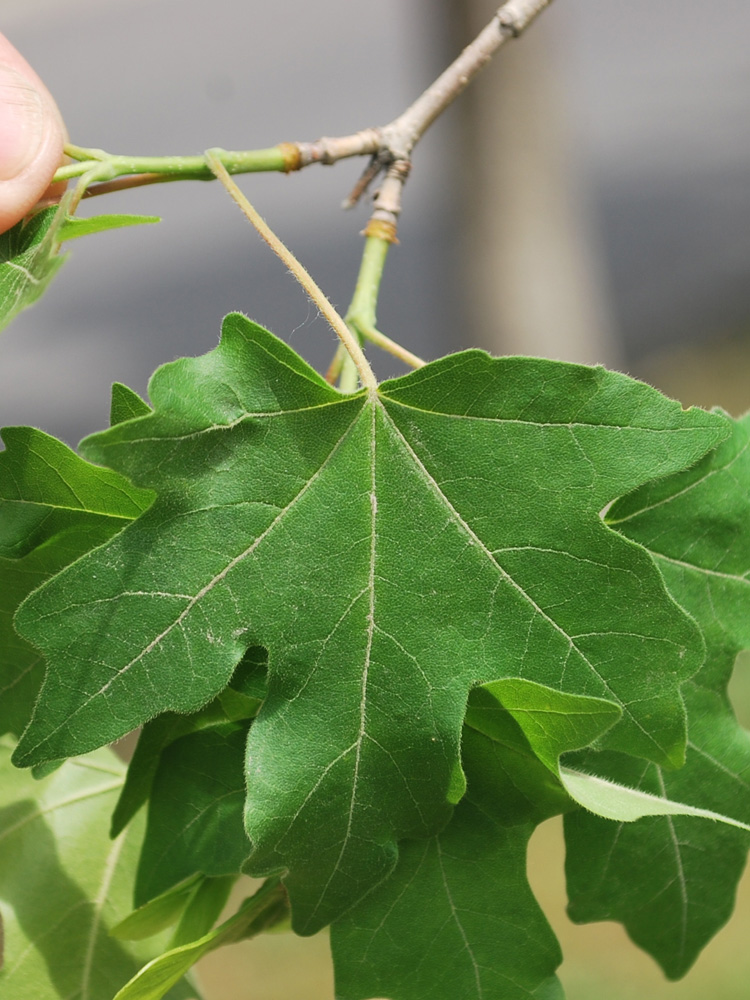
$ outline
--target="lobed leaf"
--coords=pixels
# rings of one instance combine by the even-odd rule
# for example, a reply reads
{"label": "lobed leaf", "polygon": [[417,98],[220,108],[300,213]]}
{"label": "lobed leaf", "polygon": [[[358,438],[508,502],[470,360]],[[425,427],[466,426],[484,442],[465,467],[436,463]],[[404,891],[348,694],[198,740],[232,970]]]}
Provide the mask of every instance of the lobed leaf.
{"label": "lobed leaf", "polygon": [[[677,772],[634,761],[619,755],[588,755],[579,763],[598,774],[664,799],[669,798],[750,822],[750,738],[737,724],[725,692],[737,652],[750,646],[750,542],[746,531],[750,515],[750,415],[734,422],[732,436],[689,471],[652,483],[613,505],[606,520],[650,550],[672,595],[701,625],[709,652],[703,669],[683,687],[690,725],[686,764]],[[729,918],[750,842],[746,832],[688,817],[650,818],[626,826],[581,813],[566,816],[567,874],[571,918],[580,922],[615,918],[624,924],[633,940],[657,960],[670,978],[678,978],[687,971],[705,944]]]}
{"label": "lobed leaf", "polygon": [[533,359],[493,359],[477,350],[450,357],[381,386],[377,394],[340,395],[277,338],[237,314],[226,318],[221,346],[202,358],[178,361],[160,369],[149,386],[155,412],[84,441],[83,453],[160,494],[154,505],[124,532],[59,575],[23,603],[16,626],[47,655],[49,670],[35,715],[16,756],[21,765],[59,758],[114,739],[162,711],[195,712],[225,686],[244,650],[255,643],[269,649],[268,694],[248,740],[246,827],[254,848],[249,870],[256,875],[286,870],[296,930],[309,934],[341,914],[394,869],[399,839],[432,836],[445,825],[469,688],[507,676],[613,702],[622,716],[602,737],[602,745],[658,761],[680,763],[684,754],[685,722],[679,687],[702,663],[703,644],[695,625],[671,600],[647,552],[604,526],[598,513],[613,498],[647,480],[686,467],[727,435],[724,417],[681,408],[649,387],[613,372]]}
{"label": "lobed leaf", "polygon": [[563,989],[553,973],[562,959],[556,940],[531,893],[526,878],[526,847],[532,827],[520,826],[504,827],[494,823],[479,809],[466,800],[459,805],[447,829],[430,839],[403,843],[395,873],[331,928],[331,941],[336,977],[336,996],[342,1000],[368,1000],[374,996],[400,1000],[526,1000],[530,997],[563,1000]]}

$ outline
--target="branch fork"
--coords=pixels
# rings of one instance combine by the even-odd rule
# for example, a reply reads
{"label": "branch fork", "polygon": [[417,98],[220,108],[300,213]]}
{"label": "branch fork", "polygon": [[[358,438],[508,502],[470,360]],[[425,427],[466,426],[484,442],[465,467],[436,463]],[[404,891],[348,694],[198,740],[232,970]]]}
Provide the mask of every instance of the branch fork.
{"label": "branch fork", "polygon": [[[362,351],[361,341],[368,338],[415,367],[425,363],[376,330],[375,309],[385,255],[390,244],[396,242],[404,186],[410,172],[412,151],[432,122],[453,102],[505,41],[518,37],[553,0],[507,0],[496,11],[492,19],[457,58],[403,113],[383,127],[369,127],[343,137],[324,137],[312,142],[283,142],[272,148],[238,152],[214,149],[202,156],[135,157],[112,155],[100,150],[68,145],[65,151],[74,162],[61,167],[52,179],[56,182],[78,179],[71,203],[73,209],[81,198],[129,187],[181,179],[220,179],[254,224],[318,303],[342,342],[329,374],[341,372],[340,379],[348,388],[356,388],[357,378],[372,391],[378,385]],[[382,174],[382,181],[374,196],[374,208],[364,232],[366,238],[365,251],[354,299],[344,322],[329,305],[321,306],[322,293],[301,267],[278,242],[230,179],[231,174],[265,171],[293,172],[315,163],[329,165],[353,156],[369,156],[369,163],[343,204],[345,208],[355,205]]]}

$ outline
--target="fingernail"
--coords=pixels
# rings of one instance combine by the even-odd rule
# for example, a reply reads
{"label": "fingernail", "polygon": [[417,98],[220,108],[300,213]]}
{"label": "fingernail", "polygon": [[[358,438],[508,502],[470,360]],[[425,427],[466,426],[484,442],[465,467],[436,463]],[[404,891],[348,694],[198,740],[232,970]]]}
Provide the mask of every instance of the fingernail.
{"label": "fingernail", "polygon": [[0,65],[0,180],[10,180],[18,176],[34,159],[42,140],[44,120],[44,110],[41,97],[27,80],[10,67]]}

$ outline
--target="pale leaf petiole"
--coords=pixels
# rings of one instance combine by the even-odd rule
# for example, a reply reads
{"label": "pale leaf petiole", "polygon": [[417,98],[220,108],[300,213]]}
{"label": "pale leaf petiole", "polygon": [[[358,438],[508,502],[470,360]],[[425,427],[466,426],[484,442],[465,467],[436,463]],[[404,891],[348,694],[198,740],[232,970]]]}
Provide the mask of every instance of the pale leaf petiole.
{"label": "pale leaf petiole", "polygon": [[255,209],[234,181],[214,150],[206,150],[205,159],[211,170],[235,201],[263,239],[280,258],[294,276],[323,315],[339,338],[355,366],[363,385],[370,390],[377,390],[377,380],[358,341],[340,315],[308,272],[270,228]]}

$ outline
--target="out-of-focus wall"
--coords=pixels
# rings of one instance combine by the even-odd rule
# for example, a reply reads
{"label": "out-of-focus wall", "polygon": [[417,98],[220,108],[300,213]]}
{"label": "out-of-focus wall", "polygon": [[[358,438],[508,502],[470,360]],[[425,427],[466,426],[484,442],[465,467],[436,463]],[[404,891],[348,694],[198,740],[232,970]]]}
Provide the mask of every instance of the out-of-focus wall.
{"label": "out-of-focus wall", "polygon": [[[663,349],[745,335],[750,329],[750,149],[750,6],[740,0],[714,0],[708,17],[702,0],[632,0],[627,4],[604,4],[597,0],[560,0],[517,46],[499,57],[420,145],[406,194],[400,246],[392,252],[384,280],[380,317],[384,330],[427,357],[492,339],[486,331],[515,311],[522,334],[503,349],[614,361],[637,374],[650,372],[648,357]],[[422,88],[463,41],[455,12],[492,7],[492,0],[383,0],[375,6],[363,0],[276,0],[274,4],[236,0],[129,0],[125,5],[80,0],[3,0],[3,29],[35,65],[59,100],[75,141],[133,153],[198,151],[208,145],[243,148],[346,131],[390,119]],[[0,337],[0,423],[34,422],[73,440],[106,420],[108,382],[118,378],[143,391],[148,374],[159,362],[214,346],[222,313],[238,307],[271,327],[322,366],[333,348],[331,336],[291,280],[255,237],[216,185],[171,184],[109,197],[105,210],[161,213],[166,221],[150,231],[117,232],[74,244],[72,259],[46,299]],[[336,207],[358,173],[358,164],[348,163],[287,177],[257,176],[243,180],[245,189],[343,310],[356,273],[366,206],[347,214]],[[481,169],[466,156],[462,137],[472,111],[490,107],[505,90],[503,118],[475,121],[495,150],[523,146],[519,114],[537,147],[527,151],[527,198],[516,198],[511,159],[503,206],[487,205],[487,217],[509,245],[524,244],[512,263],[525,256],[540,291],[478,310],[468,275],[483,271],[492,284],[495,265],[467,219],[462,192],[481,180]],[[574,351],[564,329],[598,341],[594,351]],[[520,65],[524,48],[545,66],[535,75]],[[542,173],[534,216],[534,156]],[[396,370],[390,361],[379,358],[381,374]],[[554,160],[568,173],[555,181]],[[507,250],[501,278],[510,282]],[[565,230],[578,234],[572,247]]]}

